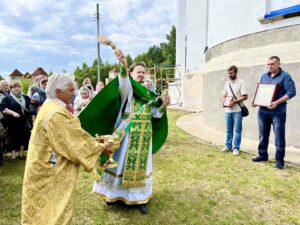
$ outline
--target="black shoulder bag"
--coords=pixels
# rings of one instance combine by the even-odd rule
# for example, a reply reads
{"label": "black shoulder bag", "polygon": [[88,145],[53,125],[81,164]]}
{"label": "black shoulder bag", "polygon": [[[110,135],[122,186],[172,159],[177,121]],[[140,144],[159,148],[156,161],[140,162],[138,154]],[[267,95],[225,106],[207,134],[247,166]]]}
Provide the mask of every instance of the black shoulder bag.
{"label": "black shoulder bag", "polygon": [[[239,102],[236,103],[240,106],[242,114],[243,117],[245,117],[249,115],[249,111],[246,106],[241,106]],[[234,93],[230,84],[229,82],[229,86],[232,93],[235,99],[236,101],[237,99]]]}

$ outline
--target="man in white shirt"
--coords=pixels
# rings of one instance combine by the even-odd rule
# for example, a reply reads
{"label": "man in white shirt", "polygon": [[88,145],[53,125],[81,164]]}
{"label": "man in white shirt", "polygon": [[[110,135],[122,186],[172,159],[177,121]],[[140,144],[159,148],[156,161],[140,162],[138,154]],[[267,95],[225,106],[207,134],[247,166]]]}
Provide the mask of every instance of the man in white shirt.
{"label": "man in white shirt", "polygon": [[225,83],[222,95],[223,95],[223,102],[222,104],[225,110],[225,117],[227,129],[226,134],[226,139],[225,148],[221,150],[225,152],[233,150],[233,155],[238,155],[239,153],[241,141],[242,131],[242,117],[241,106],[244,106],[243,101],[248,98],[246,89],[245,82],[237,77],[238,68],[233,65],[227,69],[228,76],[229,80]]}

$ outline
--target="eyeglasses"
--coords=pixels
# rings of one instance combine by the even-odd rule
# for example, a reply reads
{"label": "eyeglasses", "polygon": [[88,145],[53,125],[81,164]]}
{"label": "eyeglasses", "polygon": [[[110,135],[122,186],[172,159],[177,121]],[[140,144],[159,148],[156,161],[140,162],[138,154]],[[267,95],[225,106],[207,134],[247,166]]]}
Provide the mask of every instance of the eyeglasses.
{"label": "eyeglasses", "polygon": [[44,82],[40,82],[43,84],[47,84],[47,81],[42,81]]}

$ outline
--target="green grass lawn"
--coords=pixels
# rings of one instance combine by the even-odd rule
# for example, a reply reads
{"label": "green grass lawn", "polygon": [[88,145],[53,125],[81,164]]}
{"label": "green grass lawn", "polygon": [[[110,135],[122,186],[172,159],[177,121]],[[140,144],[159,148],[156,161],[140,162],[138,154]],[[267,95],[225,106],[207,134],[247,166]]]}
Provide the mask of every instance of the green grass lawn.
{"label": "green grass lawn", "polygon": [[[274,169],[274,162],[254,164],[251,160],[252,156],[244,153],[237,157],[229,153],[219,152],[219,147],[204,142],[180,130],[175,124],[177,119],[187,112],[169,110],[169,137],[163,148],[153,158],[154,196],[148,205],[149,212],[147,216],[142,215],[134,206],[128,208],[121,204],[106,207],[105,202],[91,193],[91,189],[94,175],[80,171],[78,179],[76,198],[76,208],[73,221],[76,225],[133,224],[157,224],[161,225],[168,224],[172,225],[181,224],[226,224],[230,225],[237,224],[264,224],[269,225],[300,224],[300,168],[287,165],[284,170]],[[6,162],[0,169],[0,225],[6,225],[19,224],[20,218],[21,194],[24,162],[20,161],[16,164]]]}

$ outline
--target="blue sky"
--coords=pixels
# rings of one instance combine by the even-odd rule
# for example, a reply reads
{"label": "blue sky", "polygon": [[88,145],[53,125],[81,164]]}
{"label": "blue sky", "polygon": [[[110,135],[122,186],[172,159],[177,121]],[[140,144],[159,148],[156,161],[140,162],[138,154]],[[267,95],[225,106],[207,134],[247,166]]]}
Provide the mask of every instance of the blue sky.
{"label": "blue sky", "polygon": [[[161,43],[166,41],[165,36],[176,22],[176,0],[94,0],[63,0],[59,1],[51,0],[0,0],[0,74],[6,76],[17,68],[23,73],[28,72],[32,73],[37,67],[41,66],[47,71],[59,72],[65,70],[72,73],[77,66],[81,66],[84,61],[90,65],[97,55],[96,22],[94,19],[94,15],[96,11],[96,3],[100,3],[100,15],[101,19],[100,28],[100,34],[108,37],[114,41],[117,46],[123,50],[125,54],[129,54],[134,57],[140,53],[144,52],[152,45]],[[105,61],[114,62],[114,58],[113,51],[107,46],[101,46],[101,58]]]}

